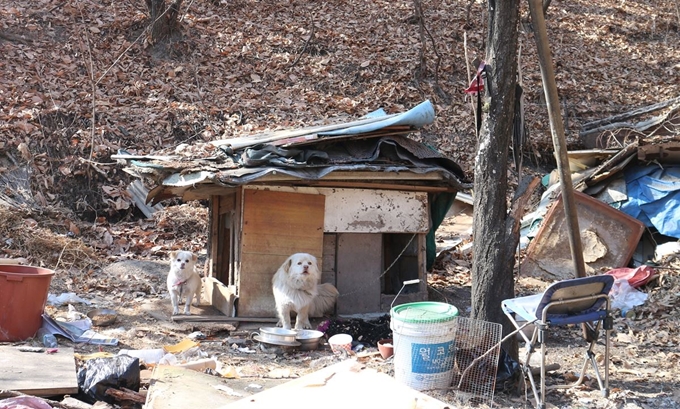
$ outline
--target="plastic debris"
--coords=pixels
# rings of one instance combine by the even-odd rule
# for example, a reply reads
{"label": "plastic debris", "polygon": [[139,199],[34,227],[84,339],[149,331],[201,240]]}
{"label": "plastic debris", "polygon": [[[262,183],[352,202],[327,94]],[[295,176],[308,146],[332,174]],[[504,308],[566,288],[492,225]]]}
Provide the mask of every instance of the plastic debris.
{"label": "plastic debris", "polygon": [[56,297],[54,294],[48,294],[47,304],[55,306],[58,306],[70,303],[82,303],[87,305],[91,305],[91,302],[82,298],[78,296],[74,293],[63,293]]}
{"label": "plastic debris", "polygon": [[112,404],[116,403],[114,398],[106,394],[106,390],[110,388],[120,389],[122,387],[135,391],[139,391],[140,381],[140,373],[139,358],[133,357],[126,355],[121,355],[111,358],[97,358],[85,362],[78,372],[78,383],[80,390],[78,397],[79,399],[92,404],[98,401],[104,401]]}

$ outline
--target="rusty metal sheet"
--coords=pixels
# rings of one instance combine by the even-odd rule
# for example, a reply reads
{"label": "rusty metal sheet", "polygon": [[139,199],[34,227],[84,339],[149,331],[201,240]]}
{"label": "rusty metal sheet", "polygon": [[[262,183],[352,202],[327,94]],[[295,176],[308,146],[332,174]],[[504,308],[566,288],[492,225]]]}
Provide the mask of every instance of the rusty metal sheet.
{"label": "rusty metal sheet", "polygon": [[427,193],[384,190],[356,189],[326,189],[321,192],[327,195],[326,204],[326,215],[323,229],[327,232],[376,233],[421,233],[429,231],[429,218]]}
{"label": "rusty metal sheet", "polygon": [[[632,256],[644,231],[644,223],[600,201],[575,190],[574,195],[586,266],[586,271],[589,275],[599,273],[603,269],[625,267]],[[576,278],[569,242],[568,232],[561,195],[553,204],[546,216],[535,238],[531,241],[525,258],[521,265],[521,275],[559,280]]]}

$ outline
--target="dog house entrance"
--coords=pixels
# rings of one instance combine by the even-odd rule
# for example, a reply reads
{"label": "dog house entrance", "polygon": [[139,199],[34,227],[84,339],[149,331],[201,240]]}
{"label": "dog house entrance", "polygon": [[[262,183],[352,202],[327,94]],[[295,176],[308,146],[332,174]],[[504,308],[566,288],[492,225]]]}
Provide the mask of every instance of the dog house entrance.
{"label": "dog house entrance", "polygon": [[[418,253],[418,238],[417,234],[383,234],[383,243],[384,265],[386,270],[391,264],[392,266],[382,278],[382,294],[392,295],[396,295],[402,287],[404,281],[418,279],[420,268]],[[402,293],[406,294],[418,292],[418,285],[411,285],[404,288]]]}
{"label": "dog house entrance", "polygon": [[[325,233],[324,244],[322,281],[334,283],[340,293],[337,304],[337,314],[348,314],[373,313],[386,310],[384,299],[393,299],[401,287],[404,281],[420,278],[422,260],[418,250],[421,246],[422,234],[366,233]],[[418,293],[420,286],[414,285],[405,287],[401,294]],[[389,265],[393,265],[386,273],[385,271]]]}

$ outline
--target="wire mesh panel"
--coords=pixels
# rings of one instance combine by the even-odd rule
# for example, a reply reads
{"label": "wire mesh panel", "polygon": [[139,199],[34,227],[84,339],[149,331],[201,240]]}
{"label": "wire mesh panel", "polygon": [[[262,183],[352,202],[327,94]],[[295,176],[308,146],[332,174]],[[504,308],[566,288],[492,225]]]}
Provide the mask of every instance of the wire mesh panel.
{"label": "wire mesh panel", "polygon": [[491,407],[494,392],[501,346],[502,330],[501,324],[468,318],[457,317],[454,335],[456,346],[454,367],[452,379],[452,387],[459,402],[464,405],[477,404],[485,404]]}

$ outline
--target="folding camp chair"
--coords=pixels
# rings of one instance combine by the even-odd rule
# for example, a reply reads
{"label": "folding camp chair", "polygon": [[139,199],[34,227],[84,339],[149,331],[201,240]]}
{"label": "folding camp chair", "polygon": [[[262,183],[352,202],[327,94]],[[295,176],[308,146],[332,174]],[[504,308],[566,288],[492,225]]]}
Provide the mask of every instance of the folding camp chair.
{"label": "folding camp chair", "polygon": [[[553,385],[548,388],[569,388],[580,385],[584,379],[588,363],[592,364],[602,395],[607,398],[609,391],[608,381],[609,369],[609,339],[613,321],[609,314],[610,310],[610,302],[608,294],[614,282],[612,275],[600,275],[560,281],[551,285],[541,294],[510,299],[502,301],[502,309],[517,329],[513,333],[520,333],[526,344],[526,356],[522,365],[524,376],[529,379],[536,402],[536,408],[545,409],[545,395],[546,387],[545,380],[546,334],[551,327],[573,324],[583,324],[584,336],[588,345],[579,378],[576,382],[566,385]],[[605,336],[604,353],[604,380],[600,375],[593,350],[596,344],[601,327],[604,329]],[[540,395],[531,371],[530,359],[532,354],[540,344]],[[530,337],[522,330],[531,324],[535,325]]]}

